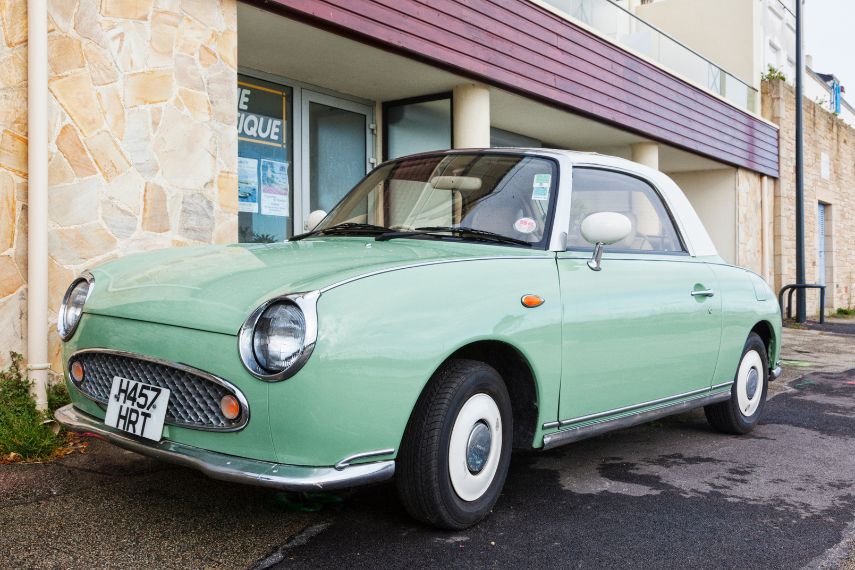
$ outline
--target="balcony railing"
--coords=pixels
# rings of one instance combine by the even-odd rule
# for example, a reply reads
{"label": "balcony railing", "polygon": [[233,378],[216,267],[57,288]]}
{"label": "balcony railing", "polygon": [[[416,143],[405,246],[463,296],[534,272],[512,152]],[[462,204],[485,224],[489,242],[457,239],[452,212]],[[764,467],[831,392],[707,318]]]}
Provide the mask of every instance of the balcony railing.
{"label": "balcony railing", "polygon": [[737,107],[757,113],[758,91],[678,41],[642,20],[619,5],[607,0],[538,0],[573,19],[578,20],[618,44],[644,56],[678,75],[723,97]]}

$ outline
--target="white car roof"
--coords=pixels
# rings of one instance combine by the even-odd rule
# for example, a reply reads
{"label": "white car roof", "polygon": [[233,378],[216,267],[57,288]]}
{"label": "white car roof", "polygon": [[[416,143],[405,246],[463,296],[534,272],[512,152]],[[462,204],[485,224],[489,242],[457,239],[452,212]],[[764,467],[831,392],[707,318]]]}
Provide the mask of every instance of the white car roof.
{"label": "white car roof", "polygon": [[569,158],[574,165],[585,166],[597,166],[625,172],[636,175],[653,183],[667,205],[692,256],[718,256],[717,251],[708,233],[693,207],[683,192],[673,180],[662,172],[622,158],[590,152],[572,151],[560,149],[528,148],[482,149],[485,151],[498,150],[507,152],[511,150],[528,154],[553,155],[561,155]]}

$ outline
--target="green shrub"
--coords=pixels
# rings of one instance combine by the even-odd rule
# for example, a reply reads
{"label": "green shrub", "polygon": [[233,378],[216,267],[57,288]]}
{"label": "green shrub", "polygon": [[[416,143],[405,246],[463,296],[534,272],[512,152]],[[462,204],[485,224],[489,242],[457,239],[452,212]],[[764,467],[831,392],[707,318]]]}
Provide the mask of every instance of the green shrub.
{"label": "green shrub", "polygon": [[70,403],[70,397],[65,383],[60,382],[56,384],[50,385],[47,391],[48,403],[48,408],[51,414],[52,415],[55,410]]}
{"label": "green shrub", "polygon": [[770,64],[768,68],[767,72],[761,75],[761,81],[773,81],[777,80],[786,81],[786,77],[783,72],[778,69]]}
{"label": "green shrub", "polygon": [[[64,435],[55,433],[50,425],[44,423],[48,416],[36,409],[36,404],[29,392],[30,382],[22,372],[22,358],[21,354],[12,353],[12,363],[9,368],[0,372],[0,461],[17,459],[30,460],[44,459],[50,457],[64,443]],[[68,399],[68,395],[63,388],[52,387],[49,393],[49,402],[51,406],[58,406]]]}
{"label": "green shrub", "polygon": [[855,316],[855,308],[851,307],[849,308],[838,308],[836,312],[837,315],[843,317],[848,317]]}

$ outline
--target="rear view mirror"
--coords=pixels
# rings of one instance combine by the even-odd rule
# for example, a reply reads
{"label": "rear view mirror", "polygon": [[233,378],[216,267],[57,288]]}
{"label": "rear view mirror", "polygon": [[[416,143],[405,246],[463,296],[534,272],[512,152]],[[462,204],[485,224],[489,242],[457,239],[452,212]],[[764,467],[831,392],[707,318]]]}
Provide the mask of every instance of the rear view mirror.
{"label": "rear view mirror", "polygon": [[482,187],[482,182],[481,178],[469,176],[436,176],[431,179],[430,183],[433,188],[442,190],[471,191],[478,190]]}
{"label": "rear view mirror", "polygon": [[595,246],[592,257],[588,262],[588,267],[595,271],[601,271],[601,258],[605,245],[611,245],[625,239],[632,230],[632,223],[627,216],[614,212],[598,212],[588,216],[582,221],[580,229],[584,239]]}

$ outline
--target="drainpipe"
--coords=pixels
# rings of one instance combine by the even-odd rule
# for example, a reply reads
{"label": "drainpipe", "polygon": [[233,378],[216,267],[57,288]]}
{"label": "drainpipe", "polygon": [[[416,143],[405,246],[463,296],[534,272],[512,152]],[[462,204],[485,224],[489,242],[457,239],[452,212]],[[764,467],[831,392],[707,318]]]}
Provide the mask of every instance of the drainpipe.
{"label": "drainpipe", "polygon": [[47,410],[46,386],[50,366],[48,355],[48,244],[47,240],[48,194],[48,57],[47,4],[45,0],[27,0],[28,23],[28,258],[27,283],[27,371],[32,384],[32,392],[39,410]]}

